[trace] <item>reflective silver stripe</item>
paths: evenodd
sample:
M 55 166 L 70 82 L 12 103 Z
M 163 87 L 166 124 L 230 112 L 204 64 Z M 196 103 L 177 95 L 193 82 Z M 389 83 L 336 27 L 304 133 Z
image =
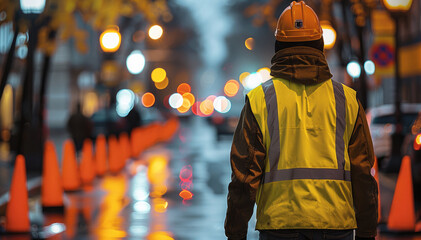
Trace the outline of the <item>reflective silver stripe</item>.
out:
M 293 169 L 285 169 L 275 170 L 265 174 L 264 177 L 264 183 L 268 183 L 272 182 L 289 180 L 302 179 L 317 179 L 340 180 L 351 181 L 351 176 L 350 171 L 345 171 L 341 169 L 332 169 L 310 168 L 295 168 Z
M 338 167 L 337 169 L 311 168 L 277 169 L 280 153 L 279 124 L 279 119 L 276 92 L 274 87 L 273 80 L 265 82 L 262 86 L 265 96 L 266 105 L 268 113 L 267 123 L 271 141 L 269 146 L 268 157 L 270 165 L 270 172 L 264 173 L 263 183 L 267 183 L 279 181 L 299 179 L 319 179 L 340 180 L 351 181 L 351 176 L 350 171 L 345 171 L 344 168 L 345 163 L 344 152 L 344 142 L 343 138 L 345 130 L 346 102 L 345 96 L 342 84 L 332 80 L 335 99 L 336 121 L 336 129 L 335 138 L 336 152 Z
M 268 127 L 271 140 L 268 153 L 268 157 L 270 165 L 270 169 L 277 169 L 280 153 L 279 127 L 278 114 L 278 108 L 277 97 L 273 82 L 272 80 L 266 82 L 262 85 L 265 97 L 267 112 L 268 113 L 267 120 Z
M 338 167 L 338 169 L 344 169 L 345 162 L 344 153 L 344 138 L 343 140 L 345 129 L 345 117 L 346 113 L 345 111 L 346 107 L 344 91 L 342 84 L 335 81 L 331 80 L 333 85 L 335 99 L 336 107 L 336 144 L 335 142 L 336 148 L 336 152 Z

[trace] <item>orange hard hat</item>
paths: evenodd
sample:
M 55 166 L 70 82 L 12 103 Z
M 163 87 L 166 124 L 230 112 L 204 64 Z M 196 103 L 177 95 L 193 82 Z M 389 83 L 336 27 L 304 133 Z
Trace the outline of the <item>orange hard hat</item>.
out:
M 310 6 L 306 5 L 304 1 L 298 2 L 298 3 L 294 1 L 283 11 L 278 20 L 276 29 L 275 34 L 277 41 L 286 42 L 300 42 L 317 40 L 322 37 L 322 29 L 318 18 L 316 14 Z

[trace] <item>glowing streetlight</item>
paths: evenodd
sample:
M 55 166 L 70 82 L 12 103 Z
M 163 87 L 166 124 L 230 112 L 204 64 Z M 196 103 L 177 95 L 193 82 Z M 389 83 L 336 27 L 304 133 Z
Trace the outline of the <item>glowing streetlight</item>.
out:
M 393 12 L 395 11 L 404 12 L 408 11 L 411 7 L 412 3 L 412 0 L 383 0 L 383 3 L 386 8 L 390 11 Z
M 150 38 L 154 40 L 156 40 L 162 37 L 163 33 L 163 28 L 161 26 L 157 25 L 153 25 L 152 28 L 151 26 L 148 33 Z
M 323 34 L 324 46 L 325 49 L 331 49 L 335 45 L 336 39 L 336 32 L 334 28 L 331 25 L 329 21 L 321 21 L 321 26 L 323 30 Z
M 43 12 L 45 7 L 46 0 L 20 0 L 20 4 L 22 12 L 26 14 L 39 14 Z
M 113 28 L 110 28 L 106 30 L 100 35 L 100 43 L 101 47 L 104 52 L 114 52 L 118 50 L 120 46 L 121 42 L 121 35 L 118 30 L 118 27 L 117 29 Z

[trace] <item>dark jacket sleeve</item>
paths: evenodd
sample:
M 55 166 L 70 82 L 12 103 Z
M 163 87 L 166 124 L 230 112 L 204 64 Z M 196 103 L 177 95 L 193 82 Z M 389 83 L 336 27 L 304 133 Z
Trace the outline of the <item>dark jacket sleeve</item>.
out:
M 263 142 L 263 136 L 256 120 L 251 110 L 248 98 L 246 98 L 246 102 L 241 114 L 237 127 L 234 134 L 231 150 L 230 160 L 232 172 L 231 179 L 228 189 L 227 205 L 228 205 L 225 222 L 225 233 L 228 239 L 246 239 L 248 226 L 248 222 L 252 215 L 255 202 L 256 194 L 258 188 L 261 180 L 266 152 Z
M 351 163 L 351 176 L 352 188 L 357 225 L 356 235 L 359 237 L 372 237 L 376 236 L 378 219 L 378 186 L 376 181 L 371 174 L 371 169 L 374 163 L 374 153 L 372 141 L 364 110 L 360 102 L 359 103 L 359 110 L 356 122 L 349 144 L 349 155 Z

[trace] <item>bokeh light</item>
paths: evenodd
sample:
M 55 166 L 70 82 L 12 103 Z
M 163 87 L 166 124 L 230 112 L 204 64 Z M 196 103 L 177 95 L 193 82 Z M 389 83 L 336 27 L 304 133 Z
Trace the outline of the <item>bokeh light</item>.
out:
M 190 190 L 183 189 L 179 194 L 179 196 L 185 200 L 189 200 L 192 199 L 193 195 L 194 194 L 189 191 Z
M 166 212 L 168 205 L 168 201 L 162 198 L 153 198 L 152 200 L 152 204 L 155 212 L 162 213 Z
M 253 73 L 249 75 L 244 79 L 243 84 L 244 88 L 248 90 L 251 90 L 259 86 L 262 82 L 262 78 L 260 74 L 258 73 Z
M 266 67 L 262 68 L 261 68 L 257 71 L 260 75 L 262 79 L 262 82 L 264 82 L 271 79 L 272 78 L 270 74 L 270 68 Z
M 321 21 L 321 26 L 323 30 L 323 34 L 324 46 L 325 49 L 330 49 L 334 47 L 336 40 L 336 32 L 334 28 L 331 25 L 329 21 Z
M 149 92 L 145 93 L 142 97 L 142 102 L 143 106 L 144 106 L 148 108 L 153 106 L 155 102 L 155 97 L 152 93 Z
M 221 113 L 227 113 L 231 108 L 231 101 L 224 96 L 219 96 L 214 100 L 213 105 L 215 110 Z
M 135 99 L 136 98 L 134 92 L 129 89 L 122 89 L 117 93 L 116 98 L 117 103 L 116 110 L 117 112 L 120 117 L 125 117 L 131 110 L 134 107 Z
M 131 52 L 131 54 L 127 57 L 126 64 L 127 68 L 130 73 L 135 75 L 140 73 L 143 71 L 145 64 L 145 58 L 141 51 L 139 50 L 135 50 Z
M 191 107 L 195 102 L 195 98 L 193 94 L 189 92 L 187 92 L 182 95 L 183 97 L 183 99 L 187 99 L 189 103 L 189 107 Z
M 361 72 L 361 68 L 359 63 L 355 61 L 350 61 L 352 62 L 348 63 L 347 67 L 347 71 L 349 75 L 353 78 L 358 78 L 360 76 Z
M 248 72 L 245 72 L 241 73 L 239 77 L 239 81 L 243 84 L 244 81 L 246 77 L 250 75 L 250 73 Z
M 182 95 L 187 92 L 191 92 L 191 86 L 189 84 L 185 83 L 181 83 L 177 88 L 177 92 Z
M 166 71 L 162 68 L 156 68 L 152 71 L 151 75 L 152 81 L 153 81 L 157 83 L 164 81 L 166 77 Z
M 214 112 L 213 99 L 212 99 L 208 97 L 208 98 L 201 102 L 199 108 L 202 114 L 206 116 L 210 116 Z
M 114 27 L 104 31 L 100 36 L 100 43 L 101 47 L 104 52 L 114 52 L 118 50 L 120 46 L 121 42 L 121 36 L 118 30 L 118 27 Z
M 25 59 L 27 57 L 28 51 L 28 47 L 25 45 L 23 45 L 18 48 L 16 53 L 19 59 Z
M 201 102 L 200 101 L 196 101 L 192 106 L 192 110 L 193 114 L 197 115 L 198 116 L 203 116 L 203 115 L 200 110 L 200 106 Z
M 165 77 L 163 81 L 159 82 L 154 82 L 156 88 L 161 90 L 166 88 L 168 86 L 169 82 L 168 77 Z
M 239 84 L 237 80 L 232 79 L 228 81 L 227 82 L 224 87 L 224 92 L 228 97 L 232 97 L 234 96 L 238 93 L 240 84 L 239 86 Z
M 178 93 L 175 93 L 171 95 L 169 99 L 169 103 L 172 108 L 176 109 L 182 106 L 183 104 L 183 97 L 182 95 Z
M 254 46 L 254 40 L 251 36 L 249 39 L 248 37 L 245 41 L 245 45 L 248 50 L 253 50 Z
M 150 38 L 154 40 L 160 39 L 163 34 L 163 28 L 161 26 L 157 25 L 152 25 L 154 26 L 151 26 L 148 33 Z
M 369 75 L 373 75 L 375 72 L 375 65 L 373 61 L 369 60 L 367 60 L 364 64 L 364 68 L 367 74 Z

